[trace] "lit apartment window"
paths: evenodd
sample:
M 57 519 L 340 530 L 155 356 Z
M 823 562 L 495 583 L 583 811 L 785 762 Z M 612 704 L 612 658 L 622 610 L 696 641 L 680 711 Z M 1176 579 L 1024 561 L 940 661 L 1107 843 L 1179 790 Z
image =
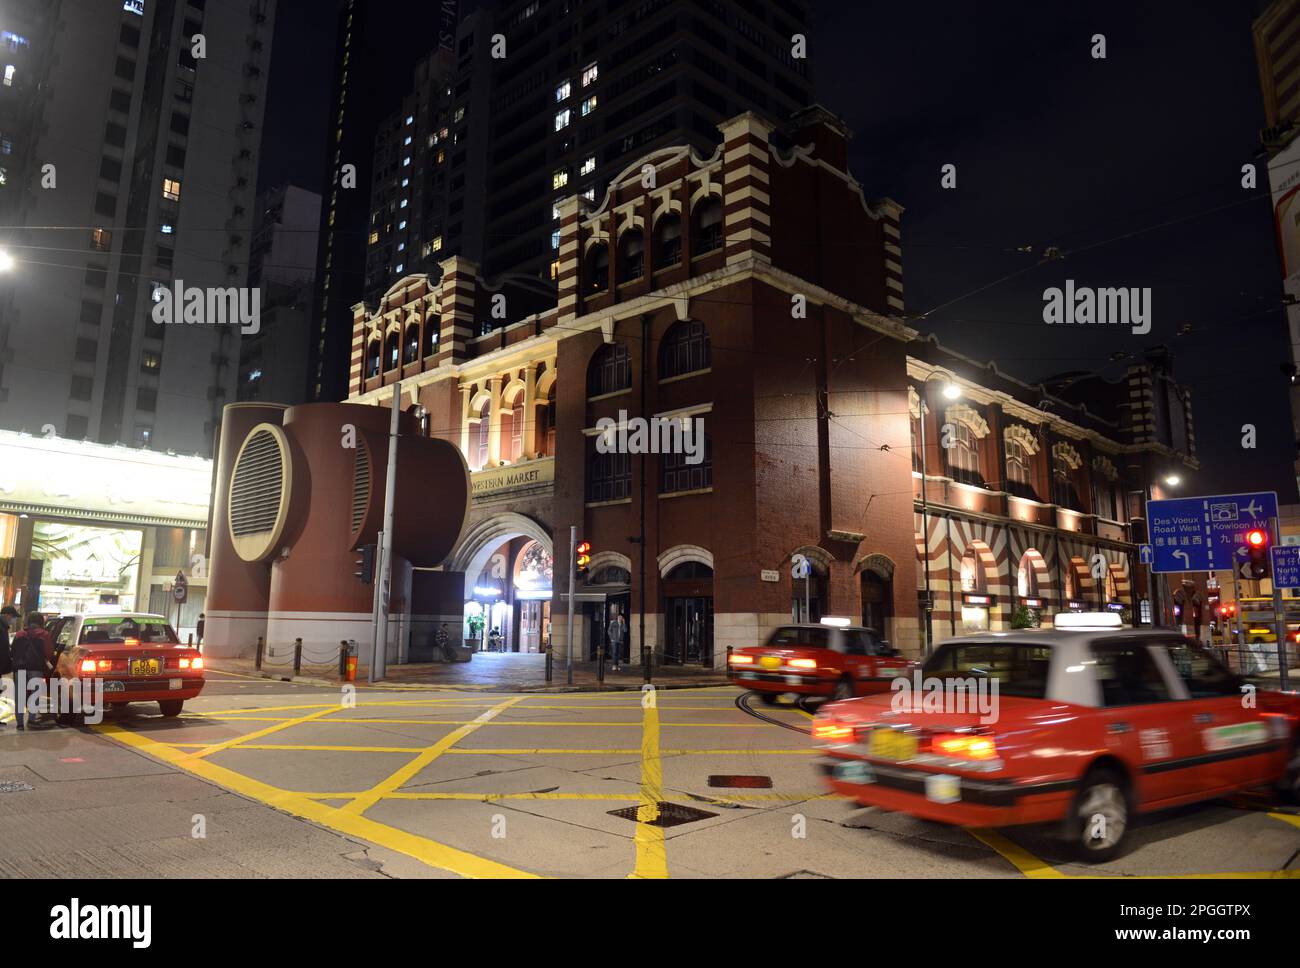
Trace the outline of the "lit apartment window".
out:
M 112 235 L 111 231 L 103 228 L 97 228 L 92 231 L 91 246 L 98 251 L 106 251 L 110 248 Z
M 164 179 L 163 188 L 163 197 L 168 200 L 173 201 L 179 201 L 181 190 L 181 184 L 180 180 L 174 179 Z
M 404 264 L 398 264 L 395 271 L 399 275 L 403 273 L 404 269 Z
M 399 243 L 397 250 L 399 252 L 404 252 L 406 247 L 406 242 L 401 242 L 403 243 Z
M 159 369 L 161 362 L 161 353 L 151 350 L 145 350 L 143 354 L 142 363 L 142 369 L 146 371 L 155 371 Z
M 404 140 L 404 146 L 409 146 L 412 142 L 412 137 L 408 135 Z
M 436 157 L 436 164 L 442 164 L 445 159 L 445 150 L 438 150 Z
M 405 188 L 409 186 L 409 178 L 403 178 L 401 184 L 401 188 Z
M 124 0 L 123 5 L 123 10 L 143 17 L 145 0 Z
M 431 248 L 433 252 L 441 251 L 443 244 L 442 236 L 436 236 L 431 243 Z
M 581 114 L 584 118 L 596 110 L 597 102 L 597 97 L 594 94 L 583 101 L 581 105 Z
M 567 108 L 556 113 L 555 118 L 555 130 L 558 131 L 568 126 L 571 120 L 571 111 Z
M 160 226 L 160 232 L 165 235 L 171 235 L 174 231 L 174 227 L 170 224 L 165 223 Z
M 555 98 L 557 102 L 563 101 L 569 97 L 571 93 L 571 82 L 566 78 L 556 87 Z
M 0 187 L 7 185 L 7 169 L 3 168 L 0 168 Z
M 596 166 L 596 160 L 595 156 L 590 156 L 582 163 L 579 174 L 584 176 L 593 172 Z
M 467 109 L 462 105 L 457 108 L 453 116 L 453 122 L 456 123 L 460 122 L 464 117 Z
M 581 83 L 583 87 L 587 87 L 598 79 L 598 67 L 597 63 L 592 63 L 583 70 L 581 77 Z
M 15 72 L 15 66 L 11 64 L 5 67 L 3 84 L 6 86 L 12 86 Z
M 406 156 L 403 161 L 403 167 L 409 166 L 411 162 L 410 156 Z
M 400 208 L 405 209 L 408 205 L 408 199 L 402 199 L 400 204 Z
M 558 277 L 559 267 L 559 261 L 555 260 L 550 263 L 549 272 L 550 270 L 550 279 L 555 281 Z
M 554 250 L 558 250 L 560 243 L 560 236 L 561 234 L 559 230 L 554 230 L 551 235 L 551 248 Z
M 409 125 L 413 124 L 414 120 L 414 116 L 407 116 L 404 124 Z
M 558 169 L 553 171 L 552 180 L 552 185 L 553 189 L 558 189 L 567 185 L 568 179 L 568 173 L 566 169 Z
M 379 235 L 378 231 L 373 231 L 369 237 L 369 244 L 377 244 L 379 240 Z
M 594 202 L 595 198 L 595 190 L 594 186 L 590 186 L 582 192 L 582 197 L 589 201 Z
M 405 231 L 407 224 L 406 220 L 401 220 L 398 227 L 399 231 Z
M 559 205 L 557 201 L 556 203 L 553 203 L 552 210 L 552 219 L 557 221 L 560 217 Z

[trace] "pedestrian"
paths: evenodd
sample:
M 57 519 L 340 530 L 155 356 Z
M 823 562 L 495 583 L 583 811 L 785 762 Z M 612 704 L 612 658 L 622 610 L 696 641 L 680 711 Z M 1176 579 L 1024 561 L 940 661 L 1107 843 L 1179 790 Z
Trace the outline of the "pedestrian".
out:
M 445 661 L 450 662 L 454 660 L 450 642 L 448 627 L 446 623 L 442 623 L 440 627 L 435 634 L 434 641 L 436 648 L 442 653 Z
M 3 677 L 10 674 L 14 670 L 11 656 L 9 628 L 17 624 L 19 616 L 17 609 L 12 605 L 5 605 L 0 611 L 0 683 L 3 683 Z M 4 726 L 4 722 L 0 719 L 0 729 Z
M 196 635 L 197 643 L 200 647 L 203 641 L 205 622 L 205 613 L 200 612 L 196 626 Z
M 489 635 L 488 646 L 488 651 L 503 651 L 503 640 L 499 628 L 493 627 Z
M 32 728 L 45 728 L 49 725 L 40 714 L 40 706 L 54 662 L 54 642 L 43 626 L 43 616 L 37 612 L 30 612 L 26 617 L 25 628 L 14 637 L 11 650 L 14 681 L 17 688 L 15 699 L 15 714 L 18 731 L 25 730 L 25 715 L 30 701 L 32 704 Z
M 608 625 L 607 635 L 613 660 L 613 670 L 619 672 L 624 644 L 627 638 L 627 628 L 626 623 L 621 613 L 617 613 Z

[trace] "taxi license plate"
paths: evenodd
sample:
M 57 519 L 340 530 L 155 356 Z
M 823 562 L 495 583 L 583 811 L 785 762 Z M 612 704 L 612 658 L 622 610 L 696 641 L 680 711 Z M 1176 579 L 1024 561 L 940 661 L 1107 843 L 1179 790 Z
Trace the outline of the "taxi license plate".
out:
M 175 678 L 169 680 L 169 690 L 180 690 L 183 686 L 183 680 Z
M 781 663 L 780 658 L 775 656 L 762 656 L 759 662 L 761 668 L 770 670 L 779 668 Z
M 939 803 L 954 803 L 960 801 L 961 797 L 960 787 L 961 783 L 960 778 L 952 775 L 935 774 L 927 776 L 925 785 L 927 800 Z
M 875 777 L 874 772 L 869 764 L 856 760 L 839 763 L 834 767 L 833 774 L 836 779 L 842 782 L 858 784 L 866 784 L 874 782 Z
M 161 665 L 159 660 L 155 659 L 136 659 L 130 661 L 130 670 L 132 675 L 140 676 L 157 675 L 161 670 Z
M 869 743 L 870 755 L 882 759 L 897 761 L 905 761 L 914 758 L 917 752 L 918 744 L 915 736 L 890 728 L 878 728 L 871 731 Z

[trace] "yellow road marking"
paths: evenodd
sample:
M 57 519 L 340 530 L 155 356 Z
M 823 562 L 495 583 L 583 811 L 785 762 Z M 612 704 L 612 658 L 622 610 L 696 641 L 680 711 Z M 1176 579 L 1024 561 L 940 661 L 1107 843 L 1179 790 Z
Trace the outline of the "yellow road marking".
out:
M 1300 815 L 1278 812 L 1269 812 L 1267 816 L 1295 826 L 1300 827 Z
M 377 785 L 342 808 L 347 813 L 360 815 L 387 793 L 394 792 L 459 741 L 472 733 L 511 706 L 519 702 L 520 698 L 511 698 L 489 709 L 474 721 L 461 726 L 437 741 Z
M 653 823 L 659 816 L 659 803 L 664 799 L 661 751 L 659 746 L 660 728 L 657 703 L 649 703 L 643 708 L 639 801 L 635 839 L 635 868 L 629 877 L 648 879 L 664 879 L 668 877 L 664 828 Z
M 316 802 L 302 794 L 277 788 L 209 762 L 200 760 L 113 724 L 99 724 L 91 728 L 96 732 L 242 795 L 344 834 L 360 838 L 414 858 L 430 866 L 472 878 L 515 878 L 536 876 L 494 861 Z
M 473 755 L 509 755 L 542 754 L 570 755 L 603 754 L 631 755 L 641 753 L 641 749 L 586 749 L 550 748 L 458 748 L 447 750 L 448 754 Z M 811 749 L 771 750 L 718 750 L 668 749 L 659 751 L 663 756 L 696 755 L 724 755 L 728 756 L 755 755 L 817 755 L 819 751 Z
M 1028 878 L 1040 878 L 1045 879 L 1062 878 L 1066 876 L 1053 867 L 1012 842 L 995 830 L 984 828 L 967 828 L 967 832 L 985 844 L 1007 860 Z
M 196 758 L 205 757 L 239 745 L 245 742 L 255 739 L 304 723 L 316 720 L 343 707 L 339 706 L 324 708 L 316 712 L 242 735 L 207 747 L 196 752 L 181 755 Z
M 250 744 L 238 745 L 239 750 L 309 751 L 365 752 L 370 753 L 420 753 L 427 747 L 421 746 L 360 746 L 326 745 L 268 744 Z M 160 744 L 179 749 L 192 748 L 204 748 L 209 744 L 195 743 L 166 743 Z
M 491 701 L 456 700 L 450 699 L 358 701 L 354 707 L 419 707 L 432 706 L 440 709 L 451 708 L 475 708 L 496 705 Z M 265 706 L 220 710 L 201 710 L 190 707 L 187 712 L 203 716 L 235 716 L 265 712 L 295 711 L 338 707 L 338 702 L 274 706 Z
M 635 721 L 540 721 L 518 720 L 498 720 L 489 724 L 495 726 L 556 727 L 614 727 L 641 728 L 643 724 Z M 355 717 L 351 718 L 338 718 L 327 721 L 332 725 L 356 723 L 399 725 L 407 724 L 426 725 L 465 725 L 479 721 L 462 719 L 448 720 L 405 718 L 386 718 Z M 755 728 L 760 724 L 750 723 L 689 723 L 663 722 L 661 726 L 672 727 L 713 728 Z

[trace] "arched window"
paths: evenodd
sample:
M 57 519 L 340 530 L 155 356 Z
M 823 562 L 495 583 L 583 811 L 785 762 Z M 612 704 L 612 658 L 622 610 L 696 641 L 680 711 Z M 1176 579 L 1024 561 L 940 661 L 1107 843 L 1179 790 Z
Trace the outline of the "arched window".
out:
M 639 229 L 628 229 L 620 241 L 620 281 L 626 282 L 640 279 L 644 274 L 644 235 Z
M 952 431 L 951 446 L 944 447 L 950 477 L 957 481 L 970 484 L 983 485 L 984 480 L 980 472 L 978 445 L 978 440 L 971 429 L 964 423 L 955 423 L 950 426 Z
M 588 292 L 600 292 L 608 289 L 609 283 L 609 250 L 608 245 L 602 242 L 592 246 L 587 255 L 587 264 L 586 287 Z
M 538 406 L 536 411 L 537 415 L 536 442 L 540 456 L 554 456 L 555 448 L 554 401 L 550 400 Z
M 523 458 L 523 427 L 524 421 L 523 392 L 519 391 L 513 403 L 507 402 L 501 413 L 500 420 L 501 460 L 512 463 L 517 462 Z
M 415 323 L 411 323 L 406 330 L 406 337 L 403 350 L 403 357 L 402 361 L 404 365 L 413 363 L 418 359 L 419 349 L 419 326 Z
M 1079 510 L 1079 501 L 1074 482 L 1074 471 L 1066 457 L 1061 454 L 1054 454 L 1053 462 L 1052 501 L 1059 506 L 1074 510 Z
M 587 441 L 587 501 L 592 503 L 622 500 L 630 497 L 631 471 L 631 459 L 629 454 L 613 452 L 601 453 L 594 438 Z
M 435 314 L 431 313 L 426 318 L 423 345 L 423 355 L 426 357 L 435 355 L 438 351 L 439 347 L 440 332 L 439 327 L 440 321 Z
M 686 447 L 687 438 L 674 428 L 672 440 L 681 442 L 681 446 L 672 446 L 660 459 L 661 474 L 660 493 L 671 493 L 712 487 L 712 458 L 711 437 L 702 431 L 703 421 L 696 419 L 694 428 L 690 437 L 690 449 Z
M 660 218 L 655 227 L 655 269 L 662 269 L 672 266 L 680 262 L 682 249 L 681 240 L 681 217 L 671 212 Z
M 711 364 L 711 349 L 707 329 L 702 322 L 695 320 L 676 322 L 666 333 L 661 344 L 659 358 L 659 376 L 661 380 L 707 369 Z
M 1021 441 L 1009 438 L 1004 441 L 1006 452 L 1006 491 L 1020 496 L 1036 500 L 1037 496 L 1033 483 L 1030 453 Z
M 594 397 L 630 388 L 631 382 L 630 353 L 622 343 L 604 344 L 593 356 L 588 369 L 588 397 Z
M 378 376 L 380 372 L 381 360 L 381 347 L 379 339 L 369 341 L 367 352 L 366 374 L 367 378 L 372 378 Z
M 490 400 L 485 400 L 480 409 L 478 416 L 477 426 L 471 429 L 470 441 L 471 453 L 469 462 L 472 470 L 480 470 L 487 466 L 489 454 L 489 445 L 491 418 L 491 407 Z
M 723 216 L 721 200 L 710 195 L 696 206 L 694 214 L 695 222 L 693 244 L 693 255 L 702 255 L 716 250 L 722 247 L 723 239 Z
M 399 333 L 395 331 L 390 333 L 386 338 L 385 345 L 385 370 L 391 370 L 397 367 L 399 358 Z

